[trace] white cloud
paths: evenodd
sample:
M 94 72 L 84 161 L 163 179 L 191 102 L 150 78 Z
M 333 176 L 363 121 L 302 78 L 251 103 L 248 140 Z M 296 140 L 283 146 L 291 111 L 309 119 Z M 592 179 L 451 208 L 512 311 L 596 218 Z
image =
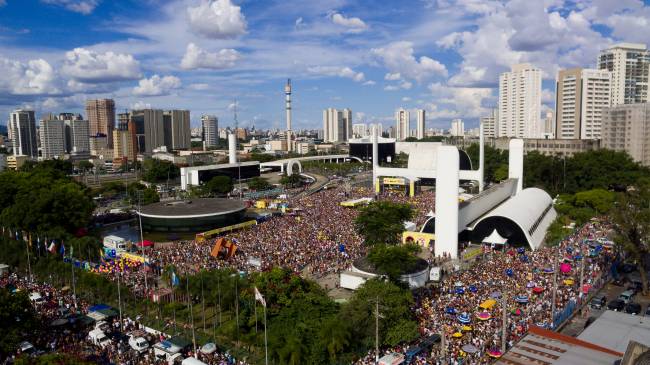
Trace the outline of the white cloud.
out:
M 375 85 L 376 83 L 376 82 L 372 80 L 367 80 L 369 81 L 365 81 L 363 84 L 363 85 L 370 86 Z
M 347 28 L 347 31 L 351 33 L 359 33 L 364 31 L 368 29 L 367 24 L 357 17 L 351 17 L 347 18 L 339 13 L 334 13 L 331 18 L 333 23 Z
M 6 4 L 6 0 L 0 0 L 0 7 L 3 6 L 7 5 Z
M 543 89 L 542 91 L 541 100 L 542 98 L 542 103 L 551 103 L 555 102 L 555 92 L 552 90 L 547 89 Z
M 294 24 L 294 27 L 297 29 L 299 29 L 304 26 L 304 21 L 302 17 L 298 17 L 300 18 L 297 18 Z
M 193 30 L 198 33 L 209 38 L 220 39 L 233 38 L 246 32 L 247 23 L 240 7 L 232 4 L 230 0 L 220 0 L 212 1 L 202 0 L 202 3 L 196 7 L 190 7 L 187 9 L 190 25 Z
M 149 103 L 146 103 L 140 100 L 130 105 L 130 109 L 134 110 L 149 109 L 153 106 Z
M 209 84 L 205 83 L 197 83 L 193 84 L 190 84 L 188 87 L 189 89 L 201 91 L 203 90 L 207 90 L 210 88 Z
M 130 54 L 119 54 L 112 52 L 99 53 L 85 48 L 77 48 L 66 53 L 65 59 L 62 68 L 62 72 L 81 82 L 90 83 L 96 83 L 129 80 L 137 79 L 141 77 L 139 62 Z
M 60 94 L 59 80 L 53 67 L 46 61 L 42 59 L 31 60 L 25 63 L 4 58 L 0 58 L 0 90 L 0 97 L 3 95 L 45 95 Z
M 390 81 L 399 80 L 401 79 L 401 74 L 399 73 L 387 73 L 384 78 L 386 80 L 392 80 Z
M 352 79 L 356 82 L 362 82 L 365 80 L 365 76 L 363 72 L 356 72 L 349 67 L 329 66 L 316 66 L 308 68 L 308 72 L 315 74 L 326 76 L 333 76 Z
M 402 100 L 404 102 L 408 102 L 412 100 L 410 97 L 402 97 L 401 101 Z
M 447 69 L 442 63 L 426 56 L 421 56 L 418 61 L 414 55 L 413 43 L 405 41 L 399 41 L 388 44 L 386 47 L 371 49 L 372 54 L 379 58 L 387 69 L 392 73 L 399 73 L 401 77 L 415 80 L 420 82 L 426 78 L 436 75 L 447 76 Z
M 196 69 L 200 68 L 215 69 L 221 69 L 234 67 L 235 63 L 241 58 L 240 53 L 233 49 L 222 49 L 217 52 L 209 52 L 201 48 L 193 43 L 189 43 L 187 47 L 186 52 L 180 64 L 183 69 Z
M 433 119 L 458 118 L 477 118 L 487 114 L 488 108 L 483 106 L 485 101 L 490 101 L 494 98 L 492 94 L 493 90 L 489 88 L 452 87 L 438 83 L 433 83 L 428 86 L 434 100 L 426 105 L 428 112 L 427 116 Z
M 168 95 L 171 91 L 171 90 L 179 88 L 181 85 L 181 81 L 178 77 L 172 76 L 167 76 L 161 77 L 158 75 L 154 75 L 148 79 L 141 79 L 138 86 L 133 89 L 133 94 L 140 96 L 153 96 Z
M 100 0 L 40 0 L 44 3 L 63 7 L 68 10 L 82 14 L 87 15 L 93 12 L 95 8 L 100 4 Z
M 407 81 L 402 81 L 397 84 L 391 85 L 384 87 L 384 90 L 389 91 L 394 91 L 402 89 L 407 90 L 411 89 L 413 85 L 411 82 Z

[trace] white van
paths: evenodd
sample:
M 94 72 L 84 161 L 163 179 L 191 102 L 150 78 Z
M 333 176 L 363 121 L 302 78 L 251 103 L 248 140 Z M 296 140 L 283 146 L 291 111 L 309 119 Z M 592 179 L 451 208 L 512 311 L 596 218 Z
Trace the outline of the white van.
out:
M 193 357 L 187 357 L 189 358 L 185 358 L 181 363 L 181 365 L 207 365 L 206 363 L 199 360 Z
M 634 296 L 634 292 L 631 290 L 627 290 L 620 294 L 618 298 L 622 300 L 625 304 L 627 304 L 631 301 L 633 296 Z
M 181 348 L 166 340 L 157 343 L 153 346 L 154 350 L 154 355 L 157 359 L 166 361 L 169 364 L 173 364 L 177 359 L 182 357 L 181 353 Z
M 140 353 L 146 352 L 149 347 L 149 343 L 144 337 L 132 335 L 129 338 L 128 342 L 130 347 L 134 350 Z
M 103 240 L 103 246 L 106 248 L 110 249 L 114 249 L 117 254 L 121 253 L 126 251 L 126 240 L 123 238 L 118 236 L 112 235 L 108 235 L 110 236 L 105 236 Z
M 90 342 L 94 345 L 101 347 L 102 349 L 109 345 L 111 341 L 105 334 L 101 329 L 95 329 L 91 331 L 90 331 L 88 335 L 88 338 Z

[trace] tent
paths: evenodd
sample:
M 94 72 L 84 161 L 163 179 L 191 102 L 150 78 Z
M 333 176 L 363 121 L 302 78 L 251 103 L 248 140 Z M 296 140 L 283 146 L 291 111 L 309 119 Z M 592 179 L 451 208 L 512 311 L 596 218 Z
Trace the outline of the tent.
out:
M 148 240 L 144 240 L 142 241 L 137 243 L 137 247 L 152 247 L 154 246 L 154 242 Z
M 507 239 L 503 237 L 498 233 L 496 229 L 494 229 L 492 233 L 488 236 L 483 239 L 482 242 L 488 244 L 500 245 L 504 245 L 506 243 Z

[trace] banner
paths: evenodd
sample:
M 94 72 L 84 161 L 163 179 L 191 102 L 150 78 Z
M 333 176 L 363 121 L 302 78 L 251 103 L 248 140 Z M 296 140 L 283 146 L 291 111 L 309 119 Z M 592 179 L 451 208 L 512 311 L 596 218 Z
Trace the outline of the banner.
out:
M 461 257 L 463 261 L 471 260 L 477 256 L 481 255 L 483 252 L 482 246 L 479 246 L 475 247 L 470 247 L 464 251 Z
M 416 232 L 408 231 L 404 231 L 402 235 L 402 241 L 404 244 L 409 243 L 415 243 L 423 247 L 428 247 L 435 242 L 435 235 L 430 233 Z
M 137 262 L 143 263 L 147 262 L 147 264 L 149 260 L 144 258 L 144 257 L 139 255 L 133 254 L 126 252 L 120 254 L 120 255 L 122 258 Z
M 403 178 L 383 178 L 383 184 L 388 185 L 406 185 L 405 179 Z

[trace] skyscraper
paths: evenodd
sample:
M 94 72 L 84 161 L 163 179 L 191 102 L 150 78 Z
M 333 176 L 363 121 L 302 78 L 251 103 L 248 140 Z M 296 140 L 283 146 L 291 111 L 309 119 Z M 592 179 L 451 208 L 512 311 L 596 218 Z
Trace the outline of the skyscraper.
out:
M 419 139 L 423 139 L 425 135 L 426 122 L 425 111 L 424 109 L 419 109 L 416 111 L 417 115 L 416 133 L 416 137 L 419 141 Z
M 486 116 L 480 118 L 480 123 L 483 124 L 483 129 L 485 138 L 498 138 L 498 130 L 497 126 L 498 122 L 498 109 L 494 108 L 496 109 L 492 109 L 490 115 Z
M 636 161 L 646 166 L 650 166 L 650 106 L 646 103 L 638 103 L 634 104 L 619 105 L 604 110 L 603 115 L 603 121 L 601 147 L 617 151 L 623 151 L 627 153 Z
M 171 110 L 169 111 L 164 111 L 163 114 L 164 146 L 166 146 L 168 150 L 189 149 L 191 144 L 190 125 L 190 110 Z
M 60 159 L 64 158 L 65 152 L 65 135 L 64 122 L 63 120 L 53 119 L 53 115 L 40 121 L 40 127 L 39 131 L 40 135 L 42 157 L 44 160 L 55 159 Z
M 453 121 L 452 119 L 450 131 L 451 136 L 464 136 L 465 134 L 464 122 L 460 119 L 454 119 Z
M 102 134 L 107 136 L 108 143 L 108 147 L 112 149 L 112 132 L 115 126 L 115 104 L 113 99 L 98 99 L 94 100 L 86 100 L 86 115 L 89 122 L 90 135 Z
M 395 137 L 397 141 L 405 140 L 409 136 L 410 124 L 410 112 L 404 109 L 405 108 L 401 108 L 396 111 L 395 116 L 396 125 L 395 130 L 396 135 Z
M 145 154 L 150 154 L 157 148 L 165 145 L 165 138 L 163 116 L 163 111 L 154 109 L 145 109 L 141 110 L 135 110 L 131 112 L 130 120 L 134 123 L 135 129 L 137 148 L 138 152 Z
M 648 102 L 648 83 L 650 76 L 650 52 L 644 44 L 622 43 L 605 50 L 601 51 L 597 62 L 599 70 L 607 70 L 612 72 L 611 81 L 611 100 L 610 105 L 614 106 L 622 104 L 639 103 Z
M 65 151 L 73 157 L 86 157 L 90 155 L 89 128 L 89 123 L 87 120 L 75 119 L 68 119 L 63 121 L 64 123 L 64 131 Z
M 203 115 L 201 118 L 202 128 L 202 132 L 204 144 L 206 148 L 217 146 L 219 144 L 218 127 L 218 117 L 211 115 Z
M 599 139 L 601 134 L 602 109 L 610 106 L 610 81 L 611 73 L 606 70 L 598 70 L 575 68 L 576 69 L 561 70 L 558 74 L 556 84 L 556 129 L 554 133 L 557 139 Z
M 132 161 L 136 161 L 136 147 L 133 139 L 132 134 L 129 130 L 123 129 L 115 129 L 113 132 L 113 139 L 114 143 L 113 154 L 114 164 L 120 165 L 125 162 Z
M 333 108 L 328 108 L 323 111 L 323 138 L 324 142 L 344 142 L 349 140 L 352 136 L 352 111 L 347 108 L 341 111 Z
M 363 123 L 356 123 L 358 124 L 353 124 L 352 128 L 353 132 L 353 137 L 358 138 L 364 137 L 368 136 L 368 129 L 369 131 L 367 124 Z
M 38 152 L 35 114 L 33 110 L 26 110 L 18 109 L 10 114 L 11 133 L 11 137 L 13 144 L 13 155 L 24 155 L 33 158 L 38 158 Z
M 499 118 L 498 129 L 498 133 L 499 137 L 521 138 L 539 138 L 542 134 L 542 127 L 540 126 L 541 108 L 541 70 L 529 64 L 518 64 L 512 66 L 510 72 L 501 73 L 499 80 L 499 109 L 498 114 Z

